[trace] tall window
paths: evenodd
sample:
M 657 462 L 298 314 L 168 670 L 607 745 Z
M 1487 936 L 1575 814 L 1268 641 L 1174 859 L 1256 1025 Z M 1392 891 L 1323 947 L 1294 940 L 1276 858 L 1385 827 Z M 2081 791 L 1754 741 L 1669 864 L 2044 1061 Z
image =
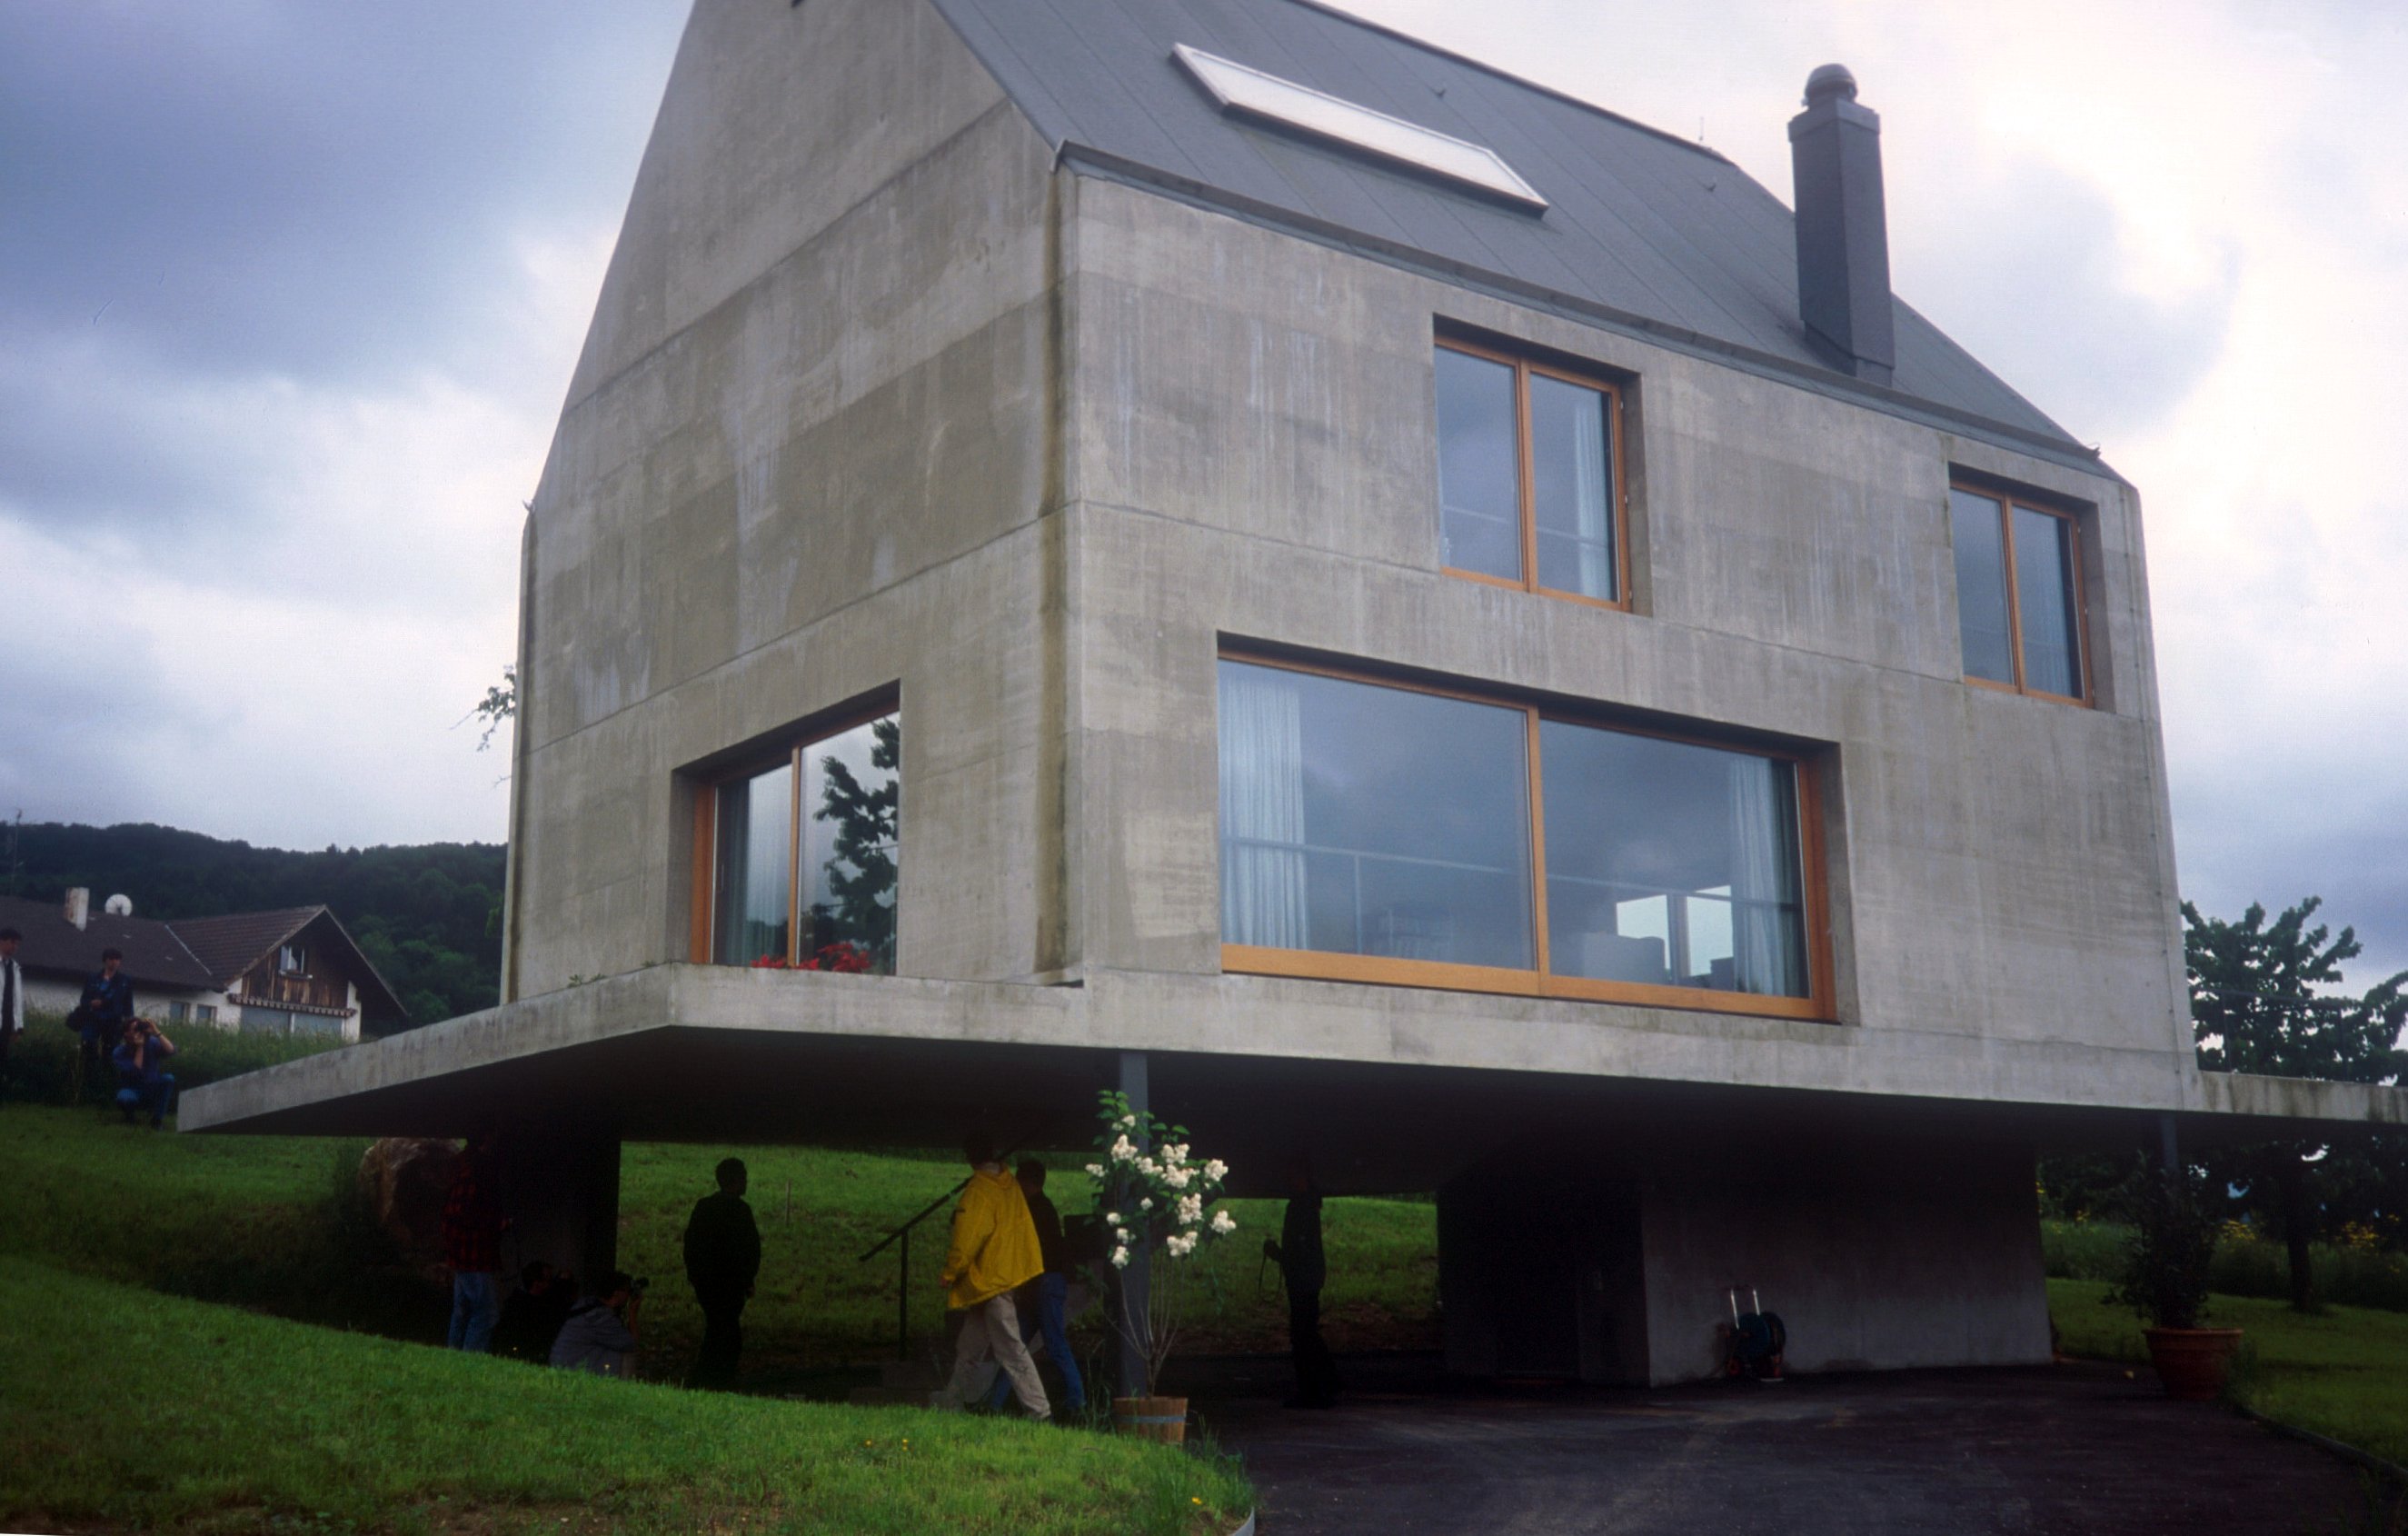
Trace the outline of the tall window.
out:
M 1436 414 L 1440 450 L 1441 564 L 1452 572 L 1480 580 L 1619 606 L 1626 602 L 1619 391 L 1612 384 L 1455 341 L 1441 341 L 1435 351 Z
M 1636 732 L 1514 706 L 1226 656 L 1220 664 L 1220 831 L 1226 969 L 1801 1016 L 1824 1012 L 1809 937 L 1816 928 L 1805 768 L 1784 755 Z
M 2079 701 L 2087 697 L 2074 518 L 1993 492 L 1958 485 L 1951 490 L 1952 526 L 1965 673 L 1969 679 L 2032 694 Z
M 899 829 L 899 714 L 890 712 L 798 743 L 775 760 L 724 780 L 697 798 L 697 880 L 708 895 L 695 922 L 695 957 L 731 965 L 778 964 L 891 973 L 895 962 Z

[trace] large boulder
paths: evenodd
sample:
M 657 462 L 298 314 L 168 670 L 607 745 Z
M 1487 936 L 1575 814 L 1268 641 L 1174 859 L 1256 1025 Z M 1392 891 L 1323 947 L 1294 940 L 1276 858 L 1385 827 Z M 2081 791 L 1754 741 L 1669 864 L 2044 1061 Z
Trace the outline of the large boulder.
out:
M 388 1138 L 373 1142 L 364 1154 L 358 1174 L 359 1189 L 380 1227 L 412 1266 L 423 1270 L 442 1271 L 440 1230 L 442 1210 L 461 1152 L 452 1141 L 442 1139 Z

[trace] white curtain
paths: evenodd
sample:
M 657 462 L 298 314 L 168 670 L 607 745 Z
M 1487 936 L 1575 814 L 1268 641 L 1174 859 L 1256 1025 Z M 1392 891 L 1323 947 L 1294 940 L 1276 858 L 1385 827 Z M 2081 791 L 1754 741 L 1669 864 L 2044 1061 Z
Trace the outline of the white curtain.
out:
M 1223 843 L 1223 941 L 1291 950 L 1307 946 L 1304 805 L 1300 691 L 1292 680 L 1279 673 L 1240 666 L 1224 666 L 1220 678 L 1220 822 Z
M 1615 597 L 1610 481 L 1607 460 L 1608 442 L 1604 395 L 1583 390 L 1587 397 L 1574 413 L 1575 510 L 1579 554 L 1579 592 L 1586 596 Z
M 1734 987 L 1742 992 L 1769 996 L 1802 996 L 1806 993 L 1800 927 L 1790 915 L 1799 909 L 1795 799 L 1787 767 L 1764 758 L 1735 754 L 1729 761 L 1732 852 L 1731 882 Z

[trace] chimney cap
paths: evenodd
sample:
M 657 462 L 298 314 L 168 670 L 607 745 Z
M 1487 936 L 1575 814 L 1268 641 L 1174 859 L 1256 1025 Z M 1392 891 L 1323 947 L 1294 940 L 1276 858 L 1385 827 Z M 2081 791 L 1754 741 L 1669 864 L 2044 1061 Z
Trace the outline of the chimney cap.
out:
M 1810 108 L 1836 94 L 1853 102 L 1857 96 L 1857 83 L 1852 73 L 1845 65 L 1834 63 L 1818 66 L 1810 74 L 1805 86 L 1803 104 Z

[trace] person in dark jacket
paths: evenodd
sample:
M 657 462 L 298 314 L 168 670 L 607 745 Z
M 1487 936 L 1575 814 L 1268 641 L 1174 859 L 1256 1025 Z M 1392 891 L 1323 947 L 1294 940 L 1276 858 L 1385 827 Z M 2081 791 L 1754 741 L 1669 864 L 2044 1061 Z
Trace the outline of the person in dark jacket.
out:
M 523 1266 L 520 1287 L 505 1301 L 492 1337 L 492 1352 L 497 1356 L 548 1365 L 553 1345 L 577 1295 L 574 1277 L 539 1259 Z
M 741 1313 L 753 1290 L 761 1260 L 761 1244 L 756 1224 L 745 1199 L 749 1173 L 742 1160 L 729 1156 L 718 1164 L 714 1173 L 720 1189 L 695 1203 L 683 1236 L 684 1265 L 705 1319 L 705 1333 L 686 1384 L 689 1387 L 732 1389 L 736 1384 L 742 1340 Z
M 79 1037 L 77 1096 L 80 1100 L 85 1084 L 97 1084 L 105 1081 L 104 1071 L 135 1015 L 135 1000 L 131 979 L 122 974 L 122 954 L 113 946 L 103 950 L 101 969 L 87 978 L 72 1020 Z
M 1287 1406 L 1324 1410 L 1335 1405 L 1339 1384 L 1334 1360 L 1320 1332 L 1321 1293 L 1327 1278 L 1321 1221 L 1322 1199 L 1312 1179 L 1309 1165 L 1300 1160 L 1290 1168 L 1292 1193 L 1284 1213 L 1279 1240 L 1265 1239 L 1264 1254 L 1279 1266 L 1288 1298 L 1292 1357 L 1297 1379 L 1297 1393 Z
M 1066 1306 L 1071 1261 L 1058 1212 L 1043 1192 L 1047 1171 L 1041 1160 L 1024 1156 L 1015 1171 L 1037 1231 L 1045 1271 L 1021 1289 L 1023 1341 L 1043 1336 L 1047 1357 L 1055 1364 L 1064 1382 L 1063 1402 L 1073 1414 L 1084 1409 L 1083 1383 L 1066 1334 Z M 1008 1375 L 999 1372 L 988 1402 L 991 1409 L 1001 1412 L 1013 1387 Z
M 499 1312 L 500 1235 L 504 1225 L 494 1186 L 496 1141 L 491 1134 L 471 1138 L 457 1162 L 441 1217 L 441 1238 L 444 1258 L 452 1272 L 453 1304 L 448 1337 L 449 1347 L 478 1353 L 487 1352 Z

